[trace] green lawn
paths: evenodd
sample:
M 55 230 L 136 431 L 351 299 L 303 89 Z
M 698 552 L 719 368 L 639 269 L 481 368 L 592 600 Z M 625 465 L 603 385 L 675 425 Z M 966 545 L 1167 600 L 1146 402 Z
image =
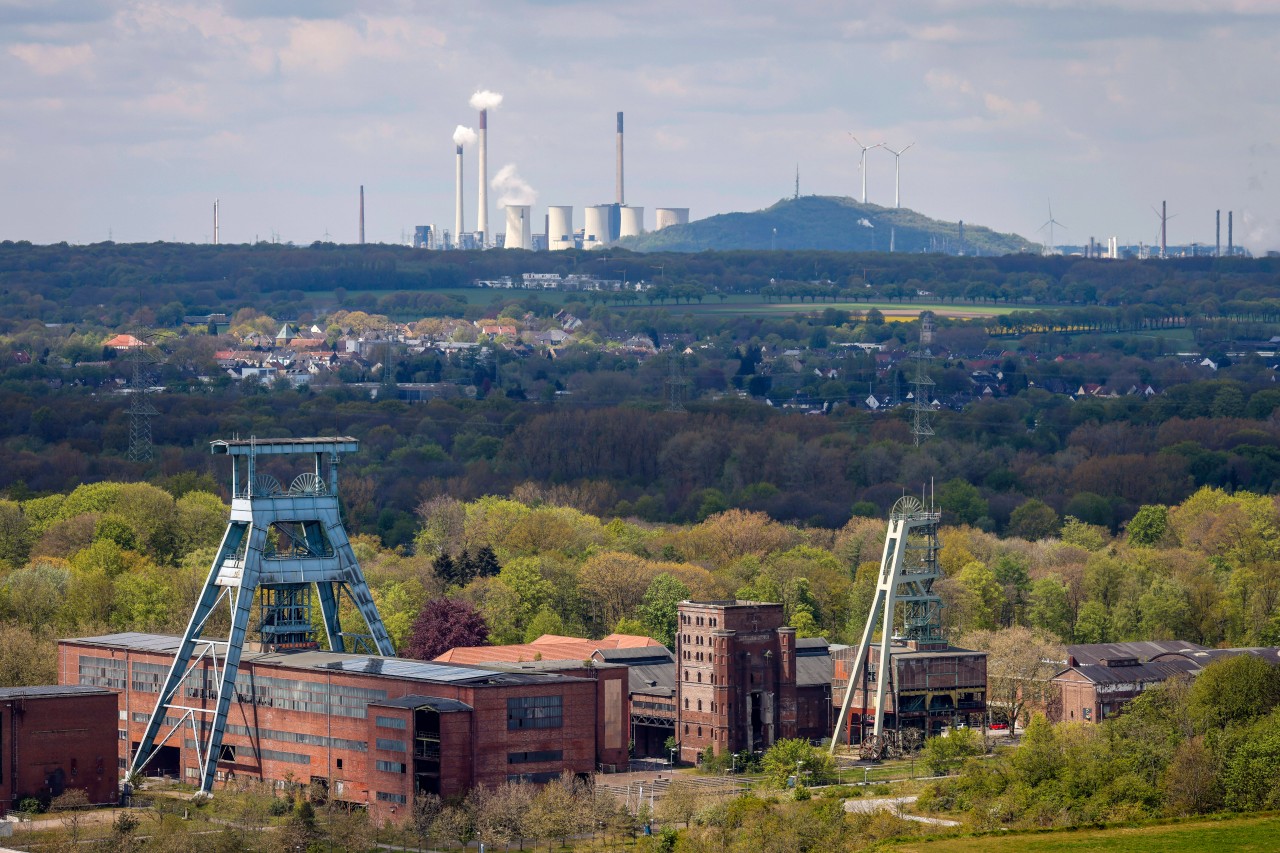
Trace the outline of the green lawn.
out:
M 965 838 L 951 838 L 914 842 L 894 842 L 879 848 L 894 853 L 957 853 L 973 851 L 984 853 L 1083 853 L 1087 851 L 1122 851 L 1126 853 L 1201 853 L 1205 851 L 1232 851 L 1236 853 L 1249 853 L 1280 850 L 1280 815 L 1226 818 L 1220 820 L 1202 819 L 1170 824 L 1102 829 L 1063 830 L 1028 833 L 1006 833 Z

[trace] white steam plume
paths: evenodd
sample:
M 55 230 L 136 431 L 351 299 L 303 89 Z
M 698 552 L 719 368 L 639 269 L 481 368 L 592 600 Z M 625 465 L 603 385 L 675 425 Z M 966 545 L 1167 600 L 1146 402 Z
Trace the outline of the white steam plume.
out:
M 473 129 L 462 125 L 458 125 L 453 133 L 453 143 L 458 146 L 471 145 L 477 141 L 477 134 Z
M 478 110 L 483 110 L 496 108 L 503 102 L 503 95 L 487 90 L 482 90 L 474 93 L 470 98 L 469 103 L 472 108 Z
M 498 206 L 531 205 L 536 201 L 537 193 L 517 172 L 515 164 L 510 163 L 503 166 L 491 181 L 491 187 L 500 194 Z
M 869 220 L 865 218 L 860 218 L 857 224 L 864 227 L 869 228 L 874 228 L 873 224 Z

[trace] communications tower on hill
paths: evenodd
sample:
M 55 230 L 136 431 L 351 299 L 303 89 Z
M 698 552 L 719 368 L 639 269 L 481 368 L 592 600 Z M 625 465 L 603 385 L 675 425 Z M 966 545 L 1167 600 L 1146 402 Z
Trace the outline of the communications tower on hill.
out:
M 357 651 L 391 657 L 395 653 L 341 521 L 337 495 L 339 456 L 359 449 L 357 440 L 348 436 L 292 439 L 224 440 L 212 442 L 212 453 L 231 457 L 232 516 L 129 771 L 139 774 L 171 737 L 189 738 L 196 743 L 200 792 L 211 793 L 231 701 L 237 697 L 236 680 L 246 638 L 256 611 L 262 651 L 273 652 L 319 648 L 311 617 L 311 589 L 318 592 L 323 627 L 332 652 Z M 306 454 L 313 457 L 314 465 L 294 478 L 287 489 L 271 474 L 258 471 L 259 457 Z M 366 623 L 368 634 L 347 633 L 341 626 L 340 609 L 345 596 Z M 228 626 L 225 639 L 217 638 L 218 626 Z

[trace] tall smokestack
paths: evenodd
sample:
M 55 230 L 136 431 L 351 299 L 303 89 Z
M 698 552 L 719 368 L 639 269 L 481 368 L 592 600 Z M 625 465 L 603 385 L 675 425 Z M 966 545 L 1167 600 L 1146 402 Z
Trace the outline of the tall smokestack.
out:
M 359 198 L 359 245 L 365 245 L 365 219 L 364 190 L 363 185 L 360 185 Z
M 623 112 L 619 111 L 617 115 L 616 148 L 616 203 L 621 206 L 625 204 L 624 191 L 624 125 Z
M 1228 247 L 1227 252 L 1228 256 L 1232 256 L 1234 252 L 1233 231 L 1233 211 L 1228 211 Z
M 489 240 L 487 196 L 488 183 L 487 174 L 487 109 L 480 109 L 479 116 L 478 163 L 479 183 L 477 222 L 477 230 L 481 235 L 481 247 L 488 244 Z
M 213 245 L 219 245 L 219 200 L 215 199 L 213 211 L 214 215 L 213 236 Z
M 463 195 L 463 145 L 459 143 L 456 147 L 456 181 L 454 247 L 460 247 L 463 227 L 464 210 Z
M 1221 257 L 1221 212 L 1219 208 L 1216 212 L 1215 221 L 1215 257 Z

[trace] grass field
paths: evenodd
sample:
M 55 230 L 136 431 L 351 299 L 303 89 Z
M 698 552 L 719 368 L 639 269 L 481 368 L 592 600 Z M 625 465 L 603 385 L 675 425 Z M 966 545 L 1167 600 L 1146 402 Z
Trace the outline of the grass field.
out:
M 1126 853 L 1200 853 L 1204 851 L 1233 851 L 1237 853 L 1260 853 L 1280 850 L 1280 816 L 1268 815 L 1208 820 L 1195 820 L 1170 824 L 1100 829 L 1064 830 L 1027 833 L 1008 833 L 965 838 L 947 838 L 916 842 L 894 842 L 876 849 L 894 853 L 1040 853 L 1084 853 L 1088 851 L 1122 851 Z

